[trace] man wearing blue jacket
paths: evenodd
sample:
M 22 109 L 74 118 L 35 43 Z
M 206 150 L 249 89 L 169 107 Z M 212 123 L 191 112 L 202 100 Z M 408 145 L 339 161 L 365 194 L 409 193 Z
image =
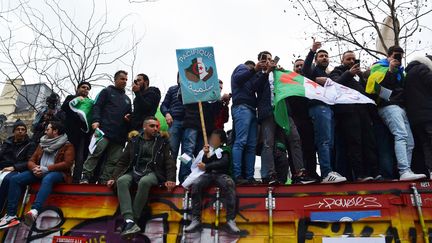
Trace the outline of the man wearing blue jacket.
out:
M 232 114 L 235 138 L 232 149 L 233 163 L 233 171 L 234 179 L 237 184 L 254 183 L 255 158 L 257 139 L 257 119 L 256 115 L 257 101 L 255 84 L 257 79 L 268 74 L 262 72 L 266 67 L 267 60 L 263 60 L 262 62 L 258 62 L 253 69 L 245 64 L 238 65 L 231 76 L 232 103 Z M 245 170 L 242 169 L 244 166 Z
M 169 88 L 161 105 L 160 108 L 161 113 L 165 116 L 166 121 L 169 127 L 170 141 L 170 145 L 172 153 L 174 159 L 177 159 L 179 150 L 180 144 L 183 138 L 184 129 L 183 126 L 183 120 L 185 113 L 185 109 L 181 100 L 179 99 L 180 87 L 179 73 L 177 73 L 177 85 L 172 86 Z

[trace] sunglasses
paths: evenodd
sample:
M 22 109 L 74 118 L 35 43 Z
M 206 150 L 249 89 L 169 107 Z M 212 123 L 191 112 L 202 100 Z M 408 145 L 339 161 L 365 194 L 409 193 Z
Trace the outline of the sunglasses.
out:
M 300 64 L 298 65 L 294 66 L 297 68 L 304 66 Z
M 90 87 L 86 86 L 81 86 L 80 88 L 88 90 L 90 90 Z

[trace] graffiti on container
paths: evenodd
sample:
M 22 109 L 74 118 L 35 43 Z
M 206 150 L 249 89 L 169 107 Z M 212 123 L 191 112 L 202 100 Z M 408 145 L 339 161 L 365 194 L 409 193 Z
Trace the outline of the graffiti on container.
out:
M 375 197 L 371 197 L 355 196 L 357 197 L 345 198 L 332 198 L 330 197 L 321 199 L 317 202 L 303 206 L 306 208 L 315 207 L 319 209 L 323 208 L 323 209 L 346 208 L 358 207 L 363 208 L 374 208 L 382 207 L 381 203 L 379 203 L 377 198 Z

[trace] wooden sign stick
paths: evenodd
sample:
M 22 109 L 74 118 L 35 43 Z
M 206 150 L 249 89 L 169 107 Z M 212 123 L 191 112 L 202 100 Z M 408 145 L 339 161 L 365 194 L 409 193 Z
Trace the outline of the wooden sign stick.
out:
M 204 145 L 208 145 L 208 141 L 207 136 L 205 124 L 203 111 L 202 102 L 200 101 L 198 102 L 200 117 L 201 123 L 203 136 L 204 144 Z

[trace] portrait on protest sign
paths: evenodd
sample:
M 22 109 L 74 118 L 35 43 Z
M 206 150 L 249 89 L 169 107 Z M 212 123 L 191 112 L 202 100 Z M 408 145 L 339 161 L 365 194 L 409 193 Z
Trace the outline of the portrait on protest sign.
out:
M 181 49 L 176 50 L 180 79 L 182 95 L 182 99 L 184 104 L 194 103 L 206 101 L 211 101 L 220 99 L 220 90 L 213 48 L 211 47 L 199 47 L 201 48 Z

